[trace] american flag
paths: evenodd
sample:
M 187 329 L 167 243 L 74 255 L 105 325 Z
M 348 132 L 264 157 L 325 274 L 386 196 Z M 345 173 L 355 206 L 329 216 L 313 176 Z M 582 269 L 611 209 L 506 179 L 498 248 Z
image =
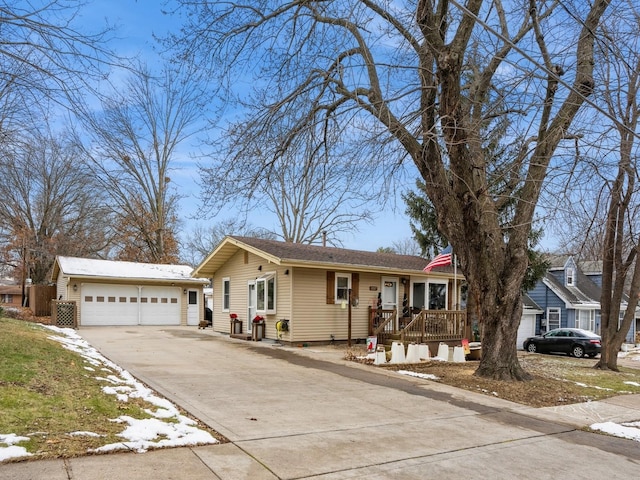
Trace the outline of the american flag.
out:
M 449 245 L 441 251 L 423 270 L 425 272 L 429 272 L 435 267 L 446 266 L 451 264 L 452 260 L 452 249 L 451 245 Z

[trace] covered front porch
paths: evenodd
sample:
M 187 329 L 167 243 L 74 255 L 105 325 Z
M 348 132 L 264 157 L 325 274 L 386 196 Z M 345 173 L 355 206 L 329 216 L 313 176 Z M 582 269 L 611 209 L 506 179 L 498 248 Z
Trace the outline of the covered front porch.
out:
M 406 345 L 410 343 L 424 343 L 429 345 L 432 352 L 437 351 L 437 345 L 442 342 L 451 345 L 459 345 L 462 339 L 471 339 L 471 328 L 468 323 L 466 310 L 429 310 L 425 309 L 413 312 L 409 316 L 399 317 L 397 309 L 384 309 L 369 307 L 369 336 L 376 336 L 378 345 L 389 345 L 393 342 L 400 342 Z

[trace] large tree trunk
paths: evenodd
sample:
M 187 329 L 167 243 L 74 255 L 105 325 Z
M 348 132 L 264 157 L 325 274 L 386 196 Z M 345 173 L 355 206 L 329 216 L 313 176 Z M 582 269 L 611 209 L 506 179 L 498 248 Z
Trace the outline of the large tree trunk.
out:
M 487 215 L 469 215 L 457 229 L 451 232 L 451 241 L 461 261 L 461 269 L 469 283 L 470 294 L 476 304 L 476 310 L 481 327 L 482 359 L 475 375 L 500 380 L 527 380 L 532 377 L 522 369 L 517 356 L 517 332 L 522 314 L 521 285 L 528 263 L 526 234 L 513 234 L 508 245 L 492 240 L 501 237 L 502 233 L 498 226 L 492 224 Z M 470 239 L 473 230 L 490 233 Z
M 488 297 L 480 304 L 480 318 L 483 325 L 482 333 L 482 360 L 474 375 L 500 380 L 528 380 L 532 377 L 521 366 L 517 357 L 516 339 L 522 311 L 521 307 L 520 294 L 499 305 L 492 301 L 487 301 Z M 491 295 L 488 291 L 484 293 Z
M 476 375 L 503 380 L 525 380 L 531 378 L 518 363 L 516 339 L 522 313 L 521 290 L 528 263 L 527 246 L 535 209 L 547 172 L 548 165 L 584 100 L 593 90 L 594 36 L 599 20 L 610 1 L 599 0 L 594 3 L 584 23 L 576 52 L 577 63 L 574 85 L 563 102 L 555 101 L 562 69 L 548 68 L 546 95 L 533 148 L 528 142 L 522 144 L 512 163 L 515 168 L 528 162 L 527 173 L 518 179 L 519 186 L 496 193 L 489 160 L 482 146 L 483 105 L 486 101 L 491 78 L 501 60 L 489 63 L 483 73 L 472 77 L 467 85 L 463 65 L 468 44 L 482 2 L 477 0 L 467 1 L 468 15 L 460 19 L 455 36 L 449 43 L 442 28 L 433 27 L 447 25 L 447 12 L 426 0 L 418 3 L 417 20 L 427 41 L 427 48 L 422 57 L 422 70 L 436 75 L 423 74 L 423 149 L 414 160 L 424 179 L 427 193 L 436 210 L 439 230 L 448 238 L 461 263 L 461 268 L 477 301 L 482 330 L 483 357 Z M 501 209 L 506 202 L 512 202 L 513 216 L 508 223 L 501 218 Z M 530 12 L 532 24 L 538 22 L 533 1 Z M 536 40 L 545 56 L 544 37 L 537 35 Z M 447 154 L 441 153 L 443 139 Z M 510 47 L 506 45 L 502 55 L 506 55 Z M 462 85 L 467 87 L 463 96 Z

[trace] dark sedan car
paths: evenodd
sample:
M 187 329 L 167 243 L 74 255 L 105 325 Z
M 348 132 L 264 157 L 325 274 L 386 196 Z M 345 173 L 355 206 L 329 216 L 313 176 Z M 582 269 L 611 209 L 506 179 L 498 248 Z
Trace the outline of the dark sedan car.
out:
M 524 349 L 529 352 L 550 353 L 565 353 L 580 358 L 586 355 L 590 357 L 594 357 L 601 352 L 601 337 L 591 332 L 585 330 L 573 328 L 561 328 L 552 330 L 541 336 L 530 337 L 525 340 L 523 344 Z

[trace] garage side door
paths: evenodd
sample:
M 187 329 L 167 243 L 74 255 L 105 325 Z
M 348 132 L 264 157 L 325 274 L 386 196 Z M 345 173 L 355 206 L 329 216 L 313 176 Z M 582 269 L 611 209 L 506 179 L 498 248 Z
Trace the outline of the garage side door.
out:
M 140 297 L 141 319 L 141 325 L 180 325 L 181 303 L 180 305 L 182 293 L 180 288 L 171 287 L 143 286 Z
M 99 284 L 83 284 L 81 293 L 80 324 L 85 326 L 108 325 L 137 325 L 138 321 L 138 289 L 134 286 Z

